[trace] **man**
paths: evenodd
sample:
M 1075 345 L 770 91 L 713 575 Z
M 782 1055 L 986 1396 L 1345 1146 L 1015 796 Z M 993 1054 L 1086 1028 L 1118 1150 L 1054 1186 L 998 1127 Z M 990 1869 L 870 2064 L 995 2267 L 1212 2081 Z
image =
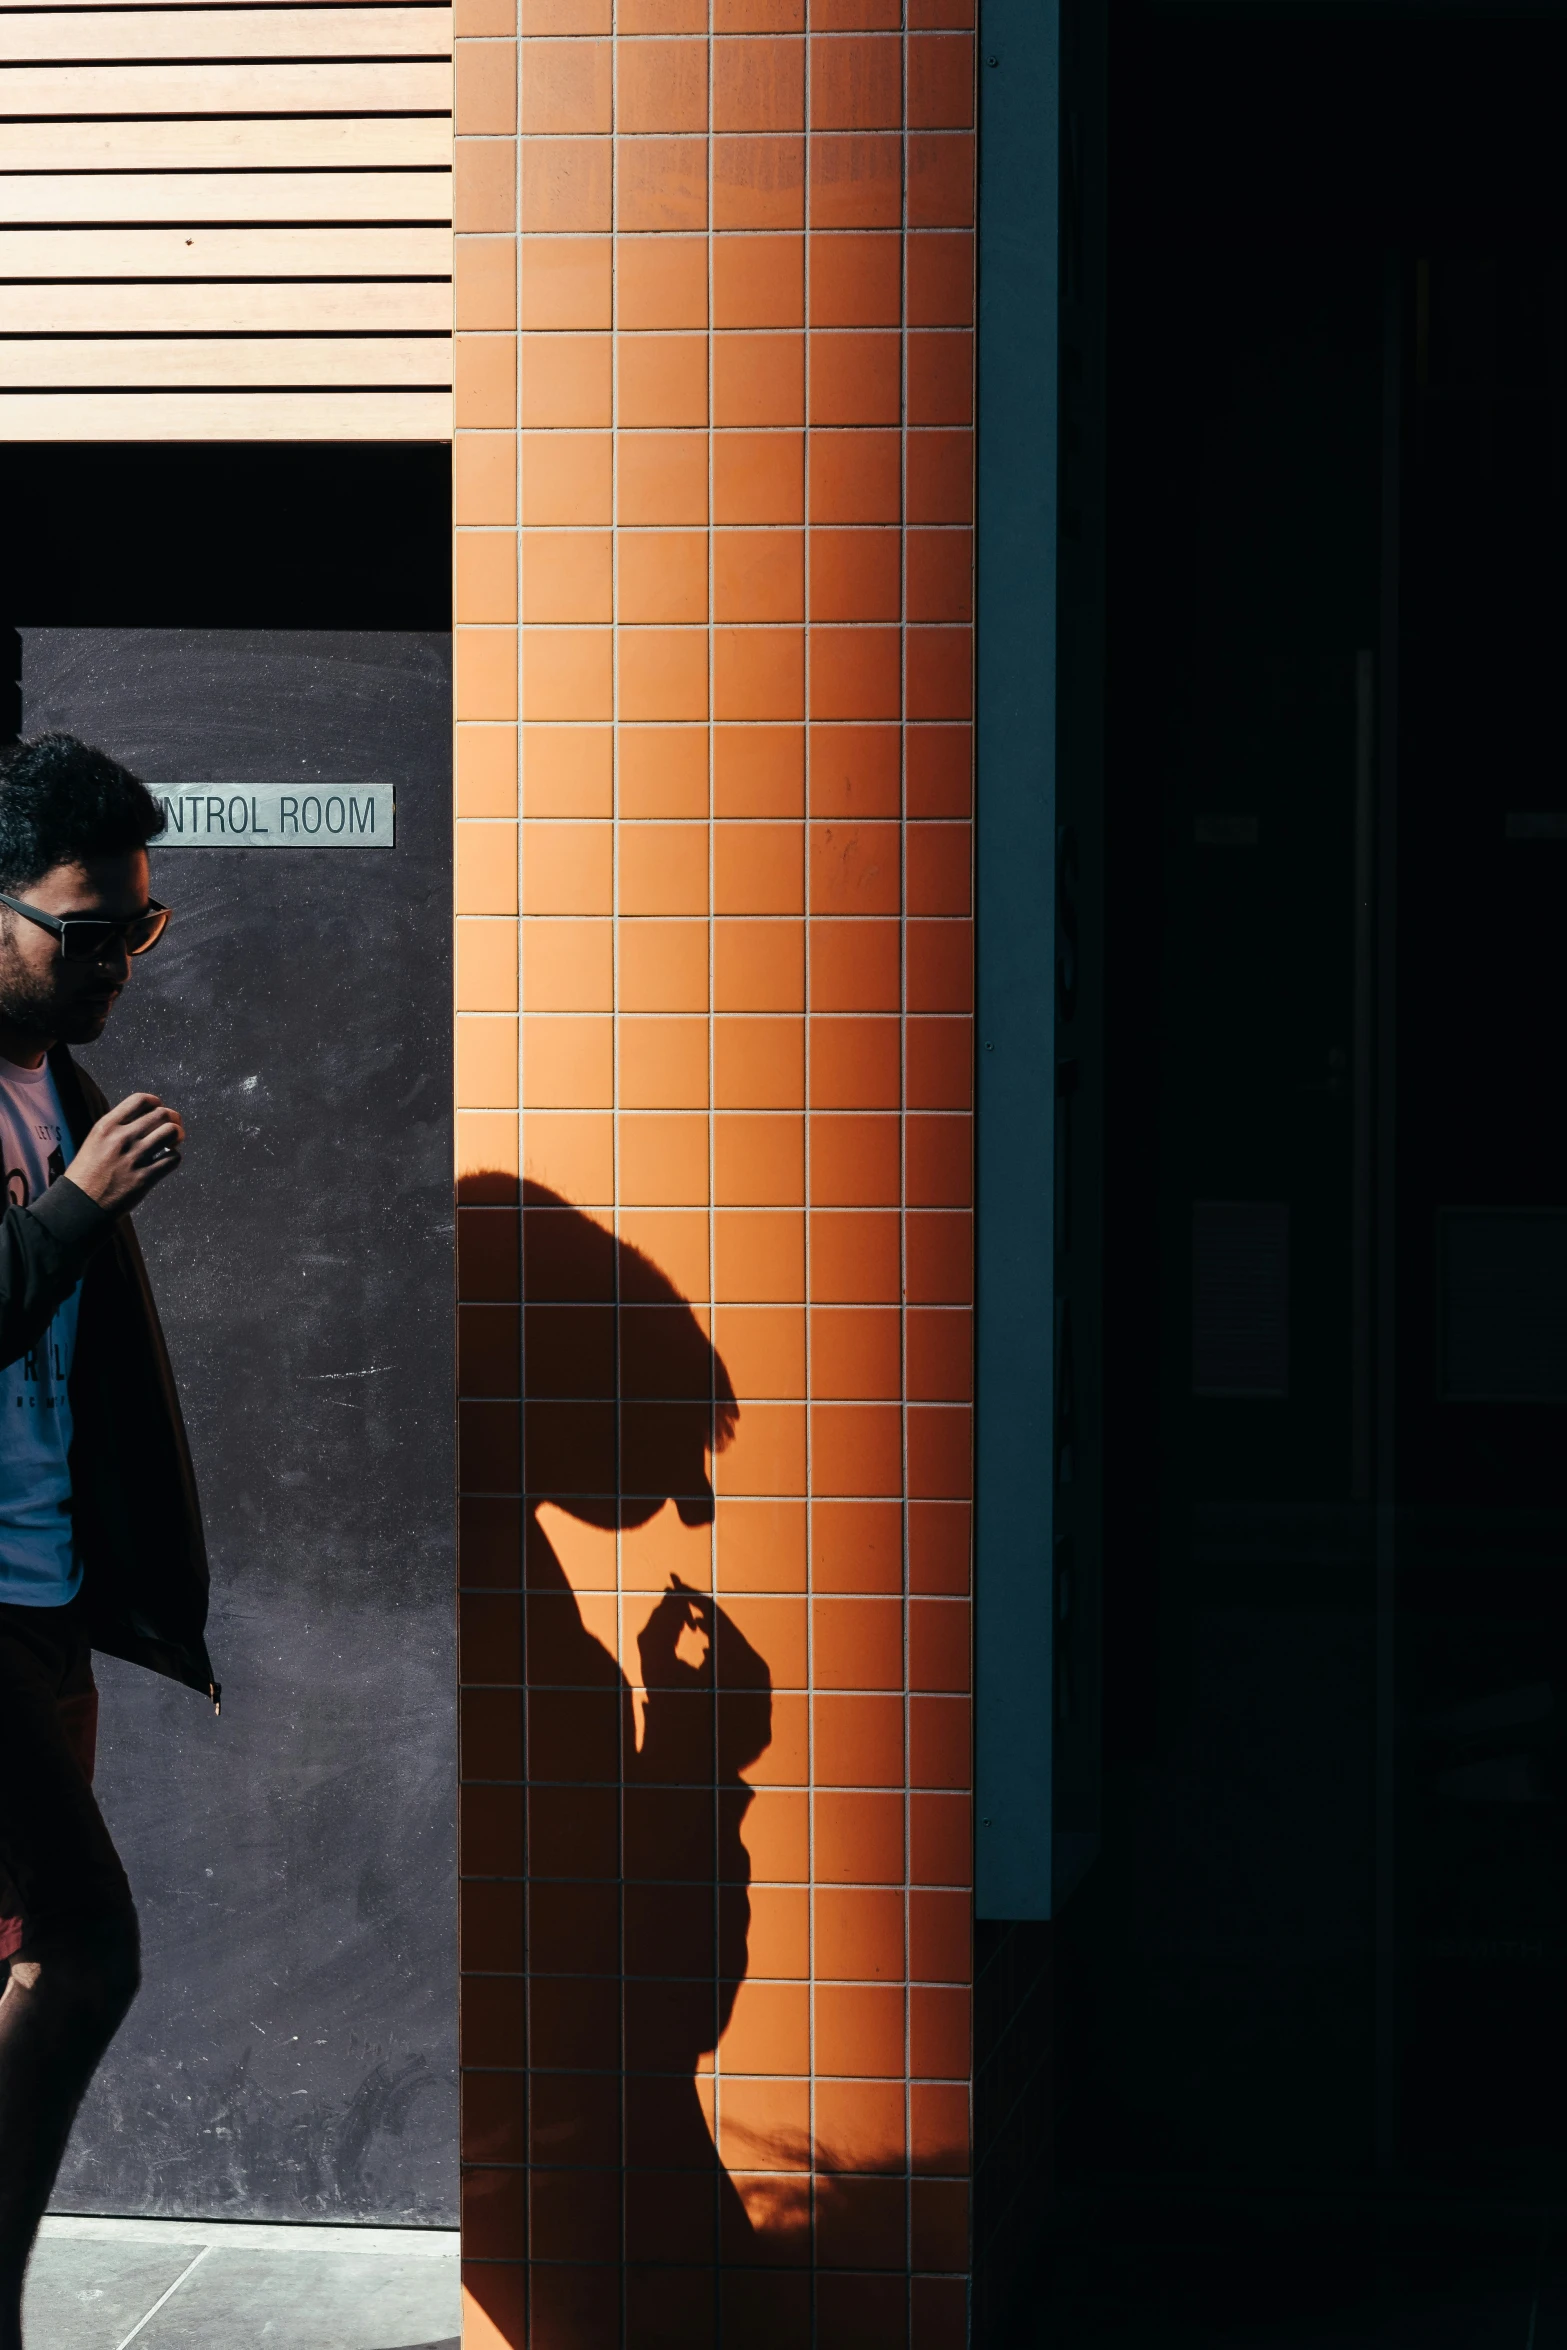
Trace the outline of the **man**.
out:
M 218 1699 L 204 1640 L 208 1579 L 197 1497 L 172 1377 L 128 1211 L 181 1165 L 182 1121 L 152 1093 L 134 1093 L 111 1109 L 67 1049 L 99 1038 L 135 957 L 155 946 L 170 917 L 149 895 L 146 846 L 164 827 L 158 803 L 124 767 L 66 735 L 44 735 L 0 760 L 0 1138 L 6 1197 L 0 1221 L 0 1962 L 10 1960 L 0 2007 L 0 2350 L 21 2350 L 21 2293 L 26 2262 L 82 2095 L 138 1987 L 137 1920 L 125 1874 L 91 1792 L 96 1717 L 91 1648 L 133 1659 Z

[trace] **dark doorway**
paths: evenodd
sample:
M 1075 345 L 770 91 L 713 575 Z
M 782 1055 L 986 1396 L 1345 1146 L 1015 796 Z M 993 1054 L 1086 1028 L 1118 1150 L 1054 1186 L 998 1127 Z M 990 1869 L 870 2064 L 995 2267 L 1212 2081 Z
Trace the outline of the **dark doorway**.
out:
M 1567 175 L 1550 101 L 1567 65 L 1567 29 L 1548 12 L 1125 7 L 1112 11 L 1107 1304 L 1106 1822 L 1102 1863 L 1062 1922 L 1060 2176 L 1078 2223 L 1062 2242 L 1062 2290 L 1086 2341 L 1118 2341 L 1113 2295 L 1182 2307 L 1180 2340 L 1271 2340 L 1315 2309 L 1316 2339 L 1393 2340 L 1394 2304 L 1487 2310 L 1474 2339 L 1544 2342 L 1560 2252 L 1544 2225 L 1567 2163 L 1567 1829 L 1561 1743 L 1567 1716 L 1567 1124 L 1554 1081 L 1567 825 L 1559 682 L 1567 414 Z M 1117 2245 L 1114 2295 L 1096 2264 Z
M 105 1659 L 101 1791 L 139 1899 L 146 1986 L 82 2113 L 59 2192 L 60 2207 L 95 2212 L 450 2225 L 456 2217 L 455 1703 L 452 1537 L 453 1222 L 450 1119 L 450 671 L 445 450 L 11 451 L 0 469 L 30 520 L 4 564 L 23 732 L 61 726 L 103 744 L 153 784 L 392 785 L 395 847 L 155 847 L 152 888 L 177 911 L 166 945 L 142 967 L 90 1067 L 111 1097 L 147 1084 L 179 1103 L 192 1136 L 187 1168 L 139 1221 L 189 1421 L 213 1561 L 212 1649 L 225 1688 L 221 1720 L 184 1692 Z

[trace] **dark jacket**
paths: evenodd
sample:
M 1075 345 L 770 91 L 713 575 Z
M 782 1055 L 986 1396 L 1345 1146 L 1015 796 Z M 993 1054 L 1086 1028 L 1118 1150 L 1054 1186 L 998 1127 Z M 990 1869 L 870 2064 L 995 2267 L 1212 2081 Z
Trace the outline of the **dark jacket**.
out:
M 84 1571 L 83 1592 L 92 1647 L 149 1667 L 217 1701 L 219 1692 L 205 1645 L 208 1570 L 198 1497 L 175 1385 L 139 1246 L 128 1217 L 112 1218 L 64 1175 L 28 1207 L 10 1207 L 0 1220 L 0 1367 L 16 1360 L 36 1342 L 78 1281 L 83 1282 L 71 1389 L 74 1435 L 71 1462 L 75 1540 Z M 75 1146 L 108 1105 L 101 1091 L 60 1045 L 48 1060 Z

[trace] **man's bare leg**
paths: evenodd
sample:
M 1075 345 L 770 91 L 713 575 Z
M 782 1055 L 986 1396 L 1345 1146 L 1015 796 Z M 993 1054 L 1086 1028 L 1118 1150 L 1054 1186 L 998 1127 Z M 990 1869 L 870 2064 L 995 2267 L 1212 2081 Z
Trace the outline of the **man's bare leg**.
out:
M 0 2350 L 22 2350 L 21 2300 L 26 2264 L 86 2088 L 133 2000 L 140 1976 L 134 1921 L 121 1924 L 97 1927 L 66 1942 L 52 1940 L 50 1954 L 39 1960 L 15 1959 L 0 2002 Z

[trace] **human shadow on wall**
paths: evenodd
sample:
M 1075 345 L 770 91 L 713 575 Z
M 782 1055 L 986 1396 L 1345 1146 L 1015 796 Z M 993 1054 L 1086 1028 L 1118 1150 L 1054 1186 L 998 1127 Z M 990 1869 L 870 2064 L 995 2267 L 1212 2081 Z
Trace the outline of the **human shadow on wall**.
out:
M 631 1537 L 671 1507 L 683 1529 L 707 1528 L 716 1515 L 708 1458 L 730 1440 L 740 1416 L 729 1374 L 685 1298 L 649 1258 L 543 1187 L 526 1183 L 522 1226 L 526 1737 L 534 2161 L 561 2173 L 534 2172 L 532 2252 L 536 2261 L 607 2258 L 696 2269 L 755 2257 L 757 2240 L 743 2202 L 718 2155 L 697 2083 L 729 2021 L 748 1966 L 750 1860 L 741 1830 L 753 1794 L 742 1776 L 771 1743 L 770 1668 L 708 1591 L 671 1569 L 661 1591 L 651 1589 L 642 1552 L 617 1593 L 581 1591 L 562 1559 L 564 1519 L 616 1538 L 585 1546 L 601 1560 L 631 1559 Z M 565 2166 L 600 2165 L 612 2148 L 617 2110 L 623 2114 L 623 2210 L 605 2185 Z M 663 2332 L 650 2307 L 647 2339 Z
M 795 2350 L 814 2336 L 859 2344 L 906 2340 L 911 2246 L 943 2338 L 961 2338 L 968 2258 L 967 2093 L 949 2047 L 935 2049 L 921 2145 L 905 2145 L 901 1968 L 857 1944 L 850 1996 L 890 1988 L 898 2005 L 897 2054 L 885 2038 L 838 2047 L 809 2123 L 797 2046 L 777 2042 L 766 1995 L 804 1974 L 804 1953 L 782 1907 L 753 1925 L 746 1774 L 772 1782 L 794 1739 L 781 1706 L 775 1735 L 773 1673 L 709 1589 L 715 1505 L 709 1462 L 740 1424 L 732 1380 L 689 1303 L 660 1267 L 553 1192 L 510 1175 L 463 1181 L 464 1404 L 490 1431 L 462 1449 L 478 1612 L 506 1653 L 464 1633 L 468 1696 L 493 1697 L 497 1733 L 472 1778 L 526 1779 L 527 1810 L 474 1805 L 473 1868 L 500 1898 L 475 1903 L 467 2013 L 468 2285 L 486 2341 L 539 2350 Z M 712 2057 L 753 1971 L 763 2000 L 735 2031 L 758 2070 L 717 2065 L 715 2135 Z M 512 1662 L 518 1570 L 525 1584 L 525 1664 Z M 526 2045 L 521 2027 L 522 1907 L 527 1895 Z M 964 1963 L 942 1961 L 937 1981 L 966 1980 Z

